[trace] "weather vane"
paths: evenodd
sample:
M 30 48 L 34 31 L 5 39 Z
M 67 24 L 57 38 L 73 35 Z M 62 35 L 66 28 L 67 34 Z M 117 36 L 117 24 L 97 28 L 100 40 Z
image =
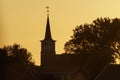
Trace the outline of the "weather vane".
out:
M 49 6 L 45 7 L 47 8 L 47 14 L 49 17 Z

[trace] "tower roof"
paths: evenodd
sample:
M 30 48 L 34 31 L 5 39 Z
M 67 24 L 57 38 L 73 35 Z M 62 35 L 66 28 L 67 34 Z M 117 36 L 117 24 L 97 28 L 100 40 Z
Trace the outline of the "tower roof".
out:
M 50 26 L 49 13 L 49 7 L 47 5 L 46 9 L 47 7 L 47 18 L 46 27 L 45 36 L 44 40 L 49 40 L 56 41 L 52 39 L 51 31 Z
M 45 36 L 45 40 L 51 40 L 52 39 L 50 26 L 49 15 L 47 17 L 46 29 Z
M 46 28 L 45 36 L 44 40 L 54 40 L 52 38 L 50 26 L 49 15 L 47 15 L 47 19 Z

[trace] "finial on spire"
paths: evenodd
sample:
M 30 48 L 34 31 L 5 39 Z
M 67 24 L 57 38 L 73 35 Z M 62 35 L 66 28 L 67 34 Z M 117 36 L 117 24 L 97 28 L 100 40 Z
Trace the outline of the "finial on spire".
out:
M 45 7 L 47 8 L 47 14 L 49 17 L 49 6 Z

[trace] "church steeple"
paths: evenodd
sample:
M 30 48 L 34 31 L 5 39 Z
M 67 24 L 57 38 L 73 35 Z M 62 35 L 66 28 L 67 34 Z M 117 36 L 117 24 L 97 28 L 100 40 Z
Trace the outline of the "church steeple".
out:
M 47 8 L 47 18 L 46 29 L 45 36 L 44 40 L 54 40 L 52 38 L 50 26 L 49 15 L 49 7 L 45 7 Z
M 46 28 L 45 36 L 45 40 L 52 40 L 51 31 L 50 26 L 49 15 L 47 15 L 47 19 Z
M 50 27 L 49 14 L 49 7 L 45 7 L 47 8 L 47 16 L 46 29 L 45 36 L 44 40 L 41 41 L 41 54 L 44 55 L 55 55 L 55 40 L 52 39 L 51 31 Z

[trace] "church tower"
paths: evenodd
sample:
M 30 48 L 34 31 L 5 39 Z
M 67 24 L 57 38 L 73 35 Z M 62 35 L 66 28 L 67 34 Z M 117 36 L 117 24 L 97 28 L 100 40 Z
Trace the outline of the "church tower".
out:
M 55 40 L 52 39 L 51 31 L 50 27 L 49 14 L 49 7 L 45 7 L 47 8 L 47 19 L 46 28 L 45 37 L 42 41 L 41 39 L 41 64 L 45 63 L 43 62 L 47 60 L 44 59 L 48 57 L 45 56 L 50 56 L 55 55 L 56 51 L 55 53 Z

